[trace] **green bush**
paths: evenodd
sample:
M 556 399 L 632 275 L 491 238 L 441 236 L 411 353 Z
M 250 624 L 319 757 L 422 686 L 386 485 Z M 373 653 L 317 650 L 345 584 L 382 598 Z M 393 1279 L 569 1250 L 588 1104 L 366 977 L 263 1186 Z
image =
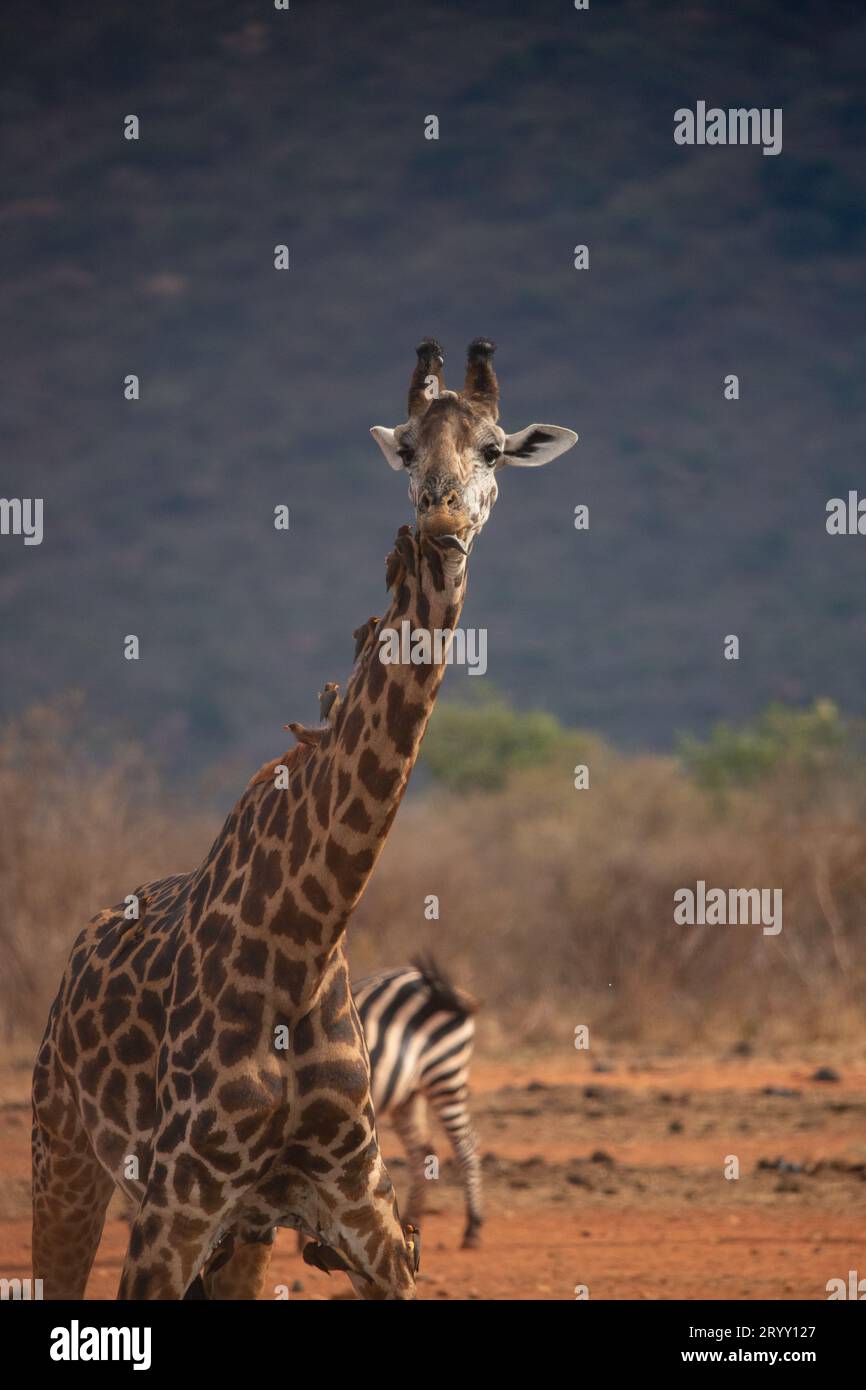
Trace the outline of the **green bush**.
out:
M 436 780 L 455 792 L 470 789 L 496 790 L 504 786 L 511 771 L 533 767 L 549 761 L 567 733 L 554 715 L 539 711 L 517 711 L 501 695 L 487 691 L 478 697 L 456 702 L 444 702 L 436 708 L 422 748 L 422 758 Z
M 700 784 L 713 791 L 753 785 L 781 771 L 791 770 L 809 777 L 837 764 L 841 753 L 852 750 L 860 732 L 853 722 L 844 720 L 834 702 L 819 698 L 809 708 L 797 709 L 774 702 L 754 722 L 736 730 L 726 723 L 717 724 L 706 743 L 688 736 L 680 739 L 678 750 L 684 766 Z

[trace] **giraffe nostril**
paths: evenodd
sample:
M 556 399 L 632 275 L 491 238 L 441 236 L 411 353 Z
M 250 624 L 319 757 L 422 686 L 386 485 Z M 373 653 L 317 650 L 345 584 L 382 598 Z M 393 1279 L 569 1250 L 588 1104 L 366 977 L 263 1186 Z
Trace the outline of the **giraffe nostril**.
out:
M 444 499 L 444 504 L 450 508 L 457 508 L 460 504 L 460 499 L 458 493 L 452 489 Z
M 419 510 L 424 511 L 428 510 L 431 505 L 432 501 L 430 494 L 426 491 L 421 494 L 419 501 Z

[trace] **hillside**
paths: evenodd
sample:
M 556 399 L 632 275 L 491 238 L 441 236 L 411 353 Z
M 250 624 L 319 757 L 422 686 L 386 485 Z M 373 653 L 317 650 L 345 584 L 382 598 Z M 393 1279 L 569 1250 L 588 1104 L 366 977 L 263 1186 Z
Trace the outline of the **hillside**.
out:
M 866 16 L 852 3 L 596 5 L 581 14 L 560 3 L 515 5 L 293 3 L 288 13 L 251 0 L 79 6 L 59 14 L 12 0 L 5 9 L 2 332 L 7 343 L 0 420 L 3 495 L 45 497 L 45 540 L 38 548 L 0 537 L 1 715 L 65 689 L 84 689 L 94 723 L 126 726 L 179 776 L 229 756 L 248 768 L 281 746 L 283 721 L 313 717 L 316 690 L 349 670 L 352 628 L 383 603 L 383 555 L 408 512 L 403 482 L 386 469 L 367 428 L 401 420 L 415 342 L 435 332 L 459 384 L 464 343 L 481 332 L 497 339 L 505 427 L 546 420 L 578 429 L 578 449 L 540 473 L 513 470 L 474 557 L 465 623 L 489 628 L 489 678 L 510 696 L 631 746 L 669 747 L 675 733 L 753 714 L 773 699 L 804 702 L 822 694 L 860 712 L 866 680 L 861 614 L 865 539 L 827 537 L 824 504 L 862 481 L 865 179 L 862 90 Z M 770 159 L 754 148 L 680 148 L 672 140 L 674 109 L 698 101 L 784 108 L 784 151 Z M 740 663 L 722 662 L 722 637 L 741 636 Z M 290 245 L 291 271 L 274 272 L 274 243 Z M 125 634 L 141 637 L 141 661 L 122 660 Z M 141 401 L 122 399 L 126 373 L 141 376 Z M 276 504 L 291 506 L 290 532 L 272 529 Z M 722 399 L 726 373 L 740 375 L 741 400 Z M 590 246 L 590 270 L 572 269 L 574 244 Z M 590 531 L 573 530 L 573 507 L 590 505 Z M 126 114 L 140 116 L 141 140 L 121 138 Z M 423 140 L 426 114 L 439 114 L 440 141 Z

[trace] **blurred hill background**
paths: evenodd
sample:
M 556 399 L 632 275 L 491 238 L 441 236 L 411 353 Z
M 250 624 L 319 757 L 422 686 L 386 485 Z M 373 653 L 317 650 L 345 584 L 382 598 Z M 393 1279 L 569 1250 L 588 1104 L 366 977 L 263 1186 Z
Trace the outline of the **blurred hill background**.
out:
M 439 706 L 423 750 L 430 786 L 402 809 L 347 935 L 354 977 L 432 948 L 459 981 L 485 1001 L 478 1021 L 485 1048 L 499 1052 L 526 1048 L 573 1049 L 575 1025 L 588 1022 L 605 1044 L 803 1049 L 832 1044 L 862 1051 L 866 949 L 866 804 L 865 721 L 845 719 L 829 700 L 796 710 L 775 705 L 743 727 L 718 726 L 707 741 L 686 740 L 677 757 L 621 753 L 597 736 L 562 726 L 551 714 L 517 712 L 498 696 Z M 0 1036 L 27 1049 L 38 1039 L 73 937 L 92 913 L 152 880 L 200 863 L 223 818 L 193 793 L 164 785 L 143 748 L 121 743 L 94 760 L 92 727 L 85 710 L 68 700 L 32 710 L 0 734 L 0 958 Z M 673 893 L 701 878 L 709 887 L 780 888 L 783 896 L 782 931 L 765 937 L 759 925 L 676 925 Z M 575 791 L 572 772 L 579 763 L 590 768 L 589 789 Z
M 671 750 L 679 732 L 704 740 L 717 720 L 753 721 L 771 700 L 808 706 L 819 695 L 862 715 L 866 674 L 862 611 L 865 539 L 827 537 L 824 504 L 863 480 L 866 191 L 862 86 L 866 15 L 857 3 L 626 3 L 576 12 L 568 3 L 364 4 L 295 0 L 285 13 L 260 0 L 38 7 L 12 0 L 4 7 L 2 238 L 2 495 L 45 498 L 44 544 L 0 538 L 3 715 L 74 688 L 85 692 L 89 737 L 129 730 L 175 786 L 227 759 L 245 774 L 282 745 L 284 720 L 312 718 L 321 681 L 346 677 L 353 627 L 383 603 L 383 555 L 408 512 L 403 482 L 387 469 L 367 429 L 402 419 L 415 342 L 429 332 L 444 341 L 451 381 L 461 382 L 463 345 L 477 333 L 497 339 L 505 427 L 546 420 L 578 429 L 578 449 L 540 473 L 512 470 L 474 556 L 465 624 L 489 628 L 489 679 L 513 702 L 599 732 L 621 749 Z M 784 108 L 784 149 L 775 159 L 754 148 L 680 148 L 673 143 L 673 110 L 697 102 Z M 741 661 L 722 661 L 722 637 L 740 635 Z M 291 271 L 274 272 L 273 245 L 289 244 Z M 125 634 L 141 637 L 141 661 L 122 659 Z M 723 376 L 740 375 L 741 400 L 723 400 Z M 291 531 L 273 530 L 276 504 L 291 506 Z M 123 378 L 140 375 L 141 401 L 123 400 Z M 590 246 L 590 270 L 573 270 L 574 244 Z M 590 505 L 590 531 L 573 530 L 576 504 Z M 140 141 L 122 139 L 127 113 L 141 118 Z M 439 115 L 439 142 L 423 139 L 425 115 Z

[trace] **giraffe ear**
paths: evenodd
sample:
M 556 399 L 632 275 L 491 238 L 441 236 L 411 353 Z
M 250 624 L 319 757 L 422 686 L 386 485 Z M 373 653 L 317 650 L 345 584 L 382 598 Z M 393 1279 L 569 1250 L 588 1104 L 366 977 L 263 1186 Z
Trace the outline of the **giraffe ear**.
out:
M 391 468 L 395 470 L 400 470 L 404 468 L 404 463 L 397 451 L 397 446 L 395 434 L 395 430 L 380 426 L 373 426 L 370 431 L 382 450 Z
M 572 447 L 578 440 L 577 433 L 567 428 L 543 424 L 532 424 L 523 430 L 506 436 L 501 463 L 524 467 L 536 467 L 547 463 Z

